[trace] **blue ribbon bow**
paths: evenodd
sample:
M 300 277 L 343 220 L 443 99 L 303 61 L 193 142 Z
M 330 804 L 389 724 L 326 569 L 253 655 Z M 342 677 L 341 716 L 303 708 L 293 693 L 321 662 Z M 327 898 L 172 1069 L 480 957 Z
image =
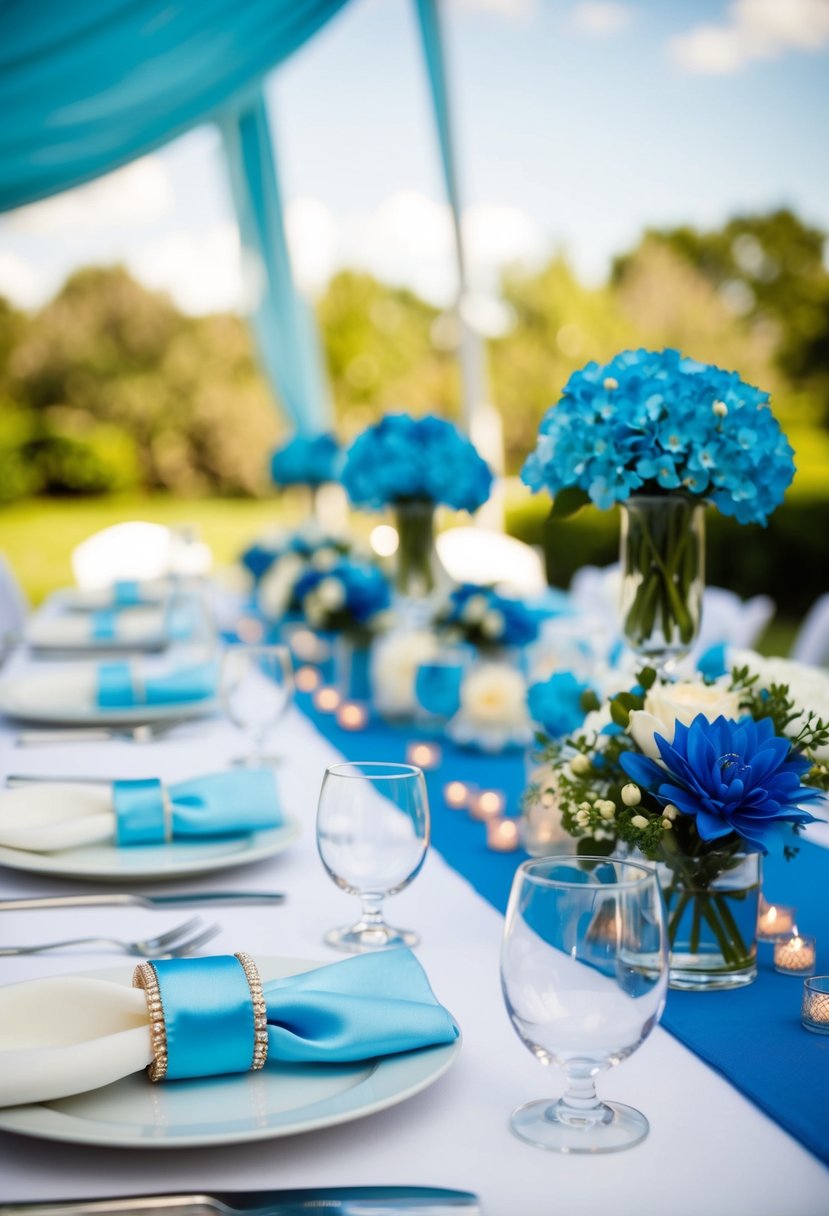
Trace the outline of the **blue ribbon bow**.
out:
M 119 847 L 160 844 L 173 839 L 208 838 L 243 835 L 260 830 L 279 826 L 283 821 L 274 774 L 269 769 L 251 769 L 209 775 L 164 787 L 159 779 L 124 780 L 113 782 L 113 803 L 116 819 L 116 842 Z
M 346 1063 L 456 1041 L 460 1031 L 448 1011 L 437 1002 L 423 969 L 409 950 L 401 948 L 356 957 L 300 974 L 262 984 L 267 1010 L 268 1062 L 317 1063 Z M 167 1080 L 247 1072 L 253 1057 L 253 1007 L 243 968 L 233 955 L 209 958 L 159 960 L 152 963 L 158 979 L 167 1038 Z
M 145 676 L 136 673 L 128 662 L 101 663 L 98 668 L 96 701 L 99 708 L 127 708 L 135 706 L 205 701 L 215 697 L 219 669 L 215 660 L 157 675 Z

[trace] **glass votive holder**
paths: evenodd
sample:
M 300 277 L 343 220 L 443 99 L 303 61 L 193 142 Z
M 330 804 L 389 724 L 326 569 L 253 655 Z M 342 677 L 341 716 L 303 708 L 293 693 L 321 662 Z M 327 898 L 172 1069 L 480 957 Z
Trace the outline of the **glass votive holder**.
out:
M 798 976 L 810 976 L 814 973 L 816 961 L 816 945 L 815 938 L 795 932 L 790 936 L 776 941 L 774 945 L 774 954 L 773 958 L 775 970 L 783 974 Z
M 804 981 L 801 1014 L 802 1025 L 813 1033 L 829 1035 L 829 976 L 815 976 L 808 978 Z
M 442 750 L 437 744 L 419 741 L 410 743 L 407 748 L 406 755 L 407 763 L 425 770 L 436 769 L 440 765 L 442 758 Z
M 766 902 L 762 896 L 758 908 L 757 936 L 759 940 L 772 942 L 784 937 L 791 936 L 795 928 L 795 907 L 780 905 Z

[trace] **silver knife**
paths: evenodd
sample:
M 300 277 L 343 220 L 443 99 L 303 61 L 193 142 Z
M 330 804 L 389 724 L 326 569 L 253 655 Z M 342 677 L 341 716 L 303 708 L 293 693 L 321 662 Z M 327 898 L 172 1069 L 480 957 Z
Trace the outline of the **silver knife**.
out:
M 91 906 L 134 906 L 148 908 L 164 908 L 189 905 L 214 905 L 218 904 L 242 906 L 265 905 L 277 905 L 285 902 L 286 895 L 276 892 L 189 892 L 150 896 L 124 891 L 106 893 L 95 893 L 0 899 L 0 911 L 11 911 Z
M 351 1187 L 208 1194 L 194 1193 L 38 1203 L 0 1205 L 0 1216 L 156 1216 L 163 1212 L 174 1212 L 184 1216 L 244 1216 L 305 1216 L 309 1213 L 333 1213 L 337 1216 L 452 1216 L 461 1210 L 470 1216 L 481 1211 L 477 1195 L 467 1192 L 435 1188 L 394 1186 L 390 1187 Z

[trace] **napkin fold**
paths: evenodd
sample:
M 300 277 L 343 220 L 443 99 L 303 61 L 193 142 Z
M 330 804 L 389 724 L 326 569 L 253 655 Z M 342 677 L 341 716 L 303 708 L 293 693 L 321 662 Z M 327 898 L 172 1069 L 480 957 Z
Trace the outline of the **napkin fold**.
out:
M 409 951 L 403 948 L 359 956 L 289 977 L 262 983 L 267 1010 L 267 1068 L 280 1062 L 318 1064 L 357 1062 L 456 1040 L 460 1031 L 449 1013 L 436 999 L 421 965 Z M 0 1106 L 49 1101 L 99 1088 L 145 1068 L 153 1059 L 145 993 L 125 983 L 72 975 L 25 982 L 0 989 Z M 208 959 L 193 959 L 192 964 L 210 963 Z
M 162 673 L 145 675 L 138 666 L 125 662 L 102 663 L 97 668 L 96 702 L 99 708 L 127 708 L 144 705 L 161 705 L 182 702 L 196 702 L 212 699 L 216 695 L 218 680 L 218 662 L 210 661 L 178 668 Z
M 116 842 L 121 845 L 162 843 L 165 838 L 165 806 L 169 806 L 172 839 L 214 838 L 236 836 L 279 826 L 283 819 L 275 777 L 270 769 L 245 769 L 203 776 L 163 787 L 158 780 L 121 781 L 108 785 L 46 783 L 0 792 L 0 846 L 37 852 L 55 852 L 103 842 Z

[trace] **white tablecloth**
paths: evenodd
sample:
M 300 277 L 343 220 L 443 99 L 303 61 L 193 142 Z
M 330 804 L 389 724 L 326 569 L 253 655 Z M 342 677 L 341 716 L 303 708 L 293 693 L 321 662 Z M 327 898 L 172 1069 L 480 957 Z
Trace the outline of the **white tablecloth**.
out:
M 502 918 L 433 851 L 413 885 L 390 903 L 391 920 L 419 929 L 423 943 L 418 952 L 437 994 L 457 1018 L 464 1032 L 463 1051 L 450 1072 L 427 1091 L 390 1110 L 338 1128 L 249 1146 L 175 1152 L 98 1150 L 0 1135 L 0 1200 L 30 1200 L 194 1189 L 242 1189 L 365 1184 L 423 1184 L 476 1191 L 488 1216 L 549 1216 L 550 1212 L 652 1216 L 816 1216 L 829 1208 L 829 1170 L 666 1032 L 658 1028 L 633 1057 L 601 1080 L 600 1094 L 635 1105 L 649 1116 L 652 1131 L 644 1143 L 630 1151 L 588 1159 L 548 1154 L 519 1143 L 506 1128 L 509 1111 L 526 1100 L 561 1093 L 560 1076 L 538 1064 L 519 1042 L 508 1020 L 500 993 L 498 962 Z M 197 882 L 201 888 L 283 890 L 290 898 L 284 907 L 226 908 L 218 913 L 224 931 L 208 950 L 333 959 L 339 957 L 321 943 L 324 929 L 354 917 L 357 902 L 337 889 L 323 871 L 314 843 L 314 817 L 322 771 L 337 756 L 306 719 L 293 710 L 278 740 L 286 760 L 279 773 L 285 807 L 305 825 L 302 839 L 291 851 L 265 863 Z M 0 733 L 0 771 L 176 779 L 215 770 L 240 750 L 241 740 L 229 726 L 217 720 L 182 728 L 178 736 L 146 745 L 115 742 L 19 750 L 9 727 Z M 3 942 L 19 944 L 100 930 L 100 909 L 0 914 Z M 117 964 L 120 955 L 65 954 L 0 960 L 2 983 Z M 184 918 L 182 911 L 106 910 L 106 925 L 114 934 L 129 938 L 162 931 Z M 68 891 L 72 884 L 7 871 L 0 874 L 0 896 Z M 793 980 L 793 1007 L 800 999 Z

